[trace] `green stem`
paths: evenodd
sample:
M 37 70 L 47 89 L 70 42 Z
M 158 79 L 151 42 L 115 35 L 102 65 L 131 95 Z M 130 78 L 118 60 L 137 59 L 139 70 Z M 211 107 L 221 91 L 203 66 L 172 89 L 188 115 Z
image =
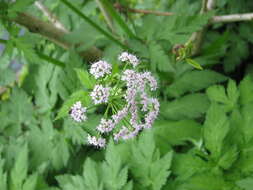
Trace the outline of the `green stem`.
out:
M 106 115 L 106 119 L 108 114 L 109 109 L 111 106 L 111 104 L 108 104 L 106 110 L 104 114 L 105 117 Z
M 65 63 L 51 57 L 37 51 L 35 51 L 38 56 L 39 57 L 44 60 L 48 62 L 61 67 L 65 67 Z
M 1 39 L 0 38 L 0 43 L 6 44 L 7 42 L 7 40 Z
M 88 17 L 85 15 L 77 8 L 67 0 L 61 0 L 62 4 L 63 3 L 79 16 L 87 22 L 93 27 L 108 38 L 109 39 L 111 40 L 120 46 L 124 49 L 129 49 L 128 47 L 115 38 L 106 31 L 103 29 L 98 25 L 94 22 Z

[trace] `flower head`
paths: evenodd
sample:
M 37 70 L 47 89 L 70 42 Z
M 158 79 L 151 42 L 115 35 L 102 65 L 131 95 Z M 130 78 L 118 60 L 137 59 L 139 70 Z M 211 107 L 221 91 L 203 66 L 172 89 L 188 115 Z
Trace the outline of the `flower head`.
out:
M 82 105 L 80 101 L 76 102 L 71 108 L 70 113 L 70 117 L 77 122 L 81 122 L 86 120 L 87 118 L 87 116 L 85 114 L 87 110 L 86 107 L 82 107 Z
M 88 135 L 87 140 L 88 144 L 96 146 L 101 148 L 105 147 L 106 143 L 106 140 L 105 139 L 100 137 L 101 138 L 96 138 L 98 137 Z
M 95 104 L 99 104 L 108 102 L 108 100 L 110 93 L 109 94 L 110 88 L 108 87 L 104 87 L 101 85 L 95 85 L 94 89 L 93 90 L 90 94 L 91 97 L 94 103 Z
M 90 72 L 96 79 L 103 77 L 107 74 L 110 74 L 111 73 L 111 69 L 112 69 L 111 65 L 109 64 L 105 61 L 99 60 L 101 61 L 96 62 L 91 65 Z
M 134 55 L 127 52 L 123 52 L 118 56 L 118 60 L 124 62 L 129 61 L 131 65 L 132 63 L 133 67 L 136 67 L 139 63 L 139 59 Z
M 102 118 L 99 125 L 97 126 L 97 130 L 102 133 L 107 133 L 111 131 L 112 131 L 115 126 L 114 122 L 110 119 L 108 120 L 107 120 L 103 118 Z

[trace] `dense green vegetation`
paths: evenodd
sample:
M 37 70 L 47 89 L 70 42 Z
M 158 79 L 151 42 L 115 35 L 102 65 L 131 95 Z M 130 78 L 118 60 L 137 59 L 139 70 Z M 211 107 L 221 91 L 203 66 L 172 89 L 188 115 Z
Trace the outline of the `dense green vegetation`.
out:
M 0 190 L 161 190 L 253 190 L 253 72 L 252 63 L 253 7 L 252 0 L 190 0 L 63 0 L 46 0 L 42 1 L 28 0 L 0 0 Z M 96 128 L 104 116 L 115 114 L 115 110 L 120 110 L 122 104 L 127 103 L 122 95 L 129 86 L 119 83 L 123 70 L 131 68 L 118 60 L 118 55 L 126 51 L 138 56 L 140 63 L 135 69 L 139 72 L 150 71 L 158 82 L 156 91 L 146 93 L 151 97 L 157 98 L 160 103 L 160 112 L 151 129 L 141 129 L 139 134 L 130 139 L 115 141 L 112 134 L 106 135 L 106 146 L 102 148 L 90 145 L 87 140 L 90 135 L 94 135 Z M 108 106 L 100 105 L 93 105 L 90 93 L 97 83 L 105 85 L 113 85 L 113 95 Z M 105 60 L 112 65 L 112 74 L 103 79 L 98 79 L 91 74 L 91 64 L 99 60 Z M 87 108 L 87 121 L 77 122 L 70 117 L 73 104 L 79 101 Z M 139 113 L 139 122 L 146 119 Z M 153 110 L 155 106 L 150 103 L 148 110 Z M 126 118 L 124 124 L 131 125 Z

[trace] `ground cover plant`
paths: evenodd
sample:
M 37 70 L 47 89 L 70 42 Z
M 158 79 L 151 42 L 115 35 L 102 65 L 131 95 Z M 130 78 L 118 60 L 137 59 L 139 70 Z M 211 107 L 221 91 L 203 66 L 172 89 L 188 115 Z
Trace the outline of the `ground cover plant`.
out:
M 155 190 L 253 190 L 253 97 L 252 36 L 253 4 L 251 0 L 190 0 L 72 0 L 0 0 L 0 190 Z

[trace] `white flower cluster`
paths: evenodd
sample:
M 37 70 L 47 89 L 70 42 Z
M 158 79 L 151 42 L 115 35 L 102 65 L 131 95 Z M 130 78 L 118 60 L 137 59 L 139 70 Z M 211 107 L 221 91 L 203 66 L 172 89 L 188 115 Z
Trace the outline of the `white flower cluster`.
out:
M 95 105 L 96 104 L 107 103 L 108 101 L 110 88 L 108 87 L 103 87 L 103 85 L 95 85 L 94 89 L 93 90 L 90 94 L 91 97 Z
M 104 135 L 112 134 L 115 141 L 126 140 L 134 137 L 140 133 L 144 129 L 151 128 L 158 115 L 160 106 L 158 100 L 150 96 L 151 92 L 157 90 L 157 82 L 154 76 L 148 71 L 142 72 L 138 72 L 136 68 L 139 63 L 138 57 L 127 52 L 123 52 L 118 56 L 118 60 L 125 63 L 124 68 L 126 69 L 119 75 L 111 75 L 112 66 L 105 61 L 99 61 L 92 64 L 90 70 L 90 74 L 94 76 L 95 79 L 99 79 L 98 82 L 90 93 L 90 97 L 95 105 L 102 104 L 106 104 L 107 108 L 104 116 L 96 128 L 98 135 L 96 136 L 88 136 L 87 140 L 89 144 L 102 148 L 107 144 Z M 85 111 L 87 110 L 81 106 L 81 102 L 78 102 L 72 106 L 70 115 L 76 122 L 86 121 Z M 110 78 L 105 76 L 110 75 Z
M 71 108 L 70 113 L 70 117 L 77 122 L 81 122 L 86 120 L 87 118 L 87 116 L 85 114 L 87 110 L 86 107 L 82 107 L 82 105 L 80 101 L 76 102 Z
M 124 62 L 129 61 L 130 63 L 131 64 L 132 64 L 134 68 L 139 64 L 139 59 L 134 55 L 127 52 L 123 52 L 118 56 L 118 60 Z
M 96 62 L 91 65 L 90 72 L 95 78 L 96 79 L 103 77 L 107 74 L 110 74 L 112 69 L 111 65 L 109 64 L 105 61 L 99 60 L 101 61 Z
M 88 135 L 87 140 L 88 144 L 89 144 L 102 148 L 103 146 L 104 148 L 106 144 L 106 140 L 105 139 L 100 137 L 101 138 L 96 138 L 98 137 Z

